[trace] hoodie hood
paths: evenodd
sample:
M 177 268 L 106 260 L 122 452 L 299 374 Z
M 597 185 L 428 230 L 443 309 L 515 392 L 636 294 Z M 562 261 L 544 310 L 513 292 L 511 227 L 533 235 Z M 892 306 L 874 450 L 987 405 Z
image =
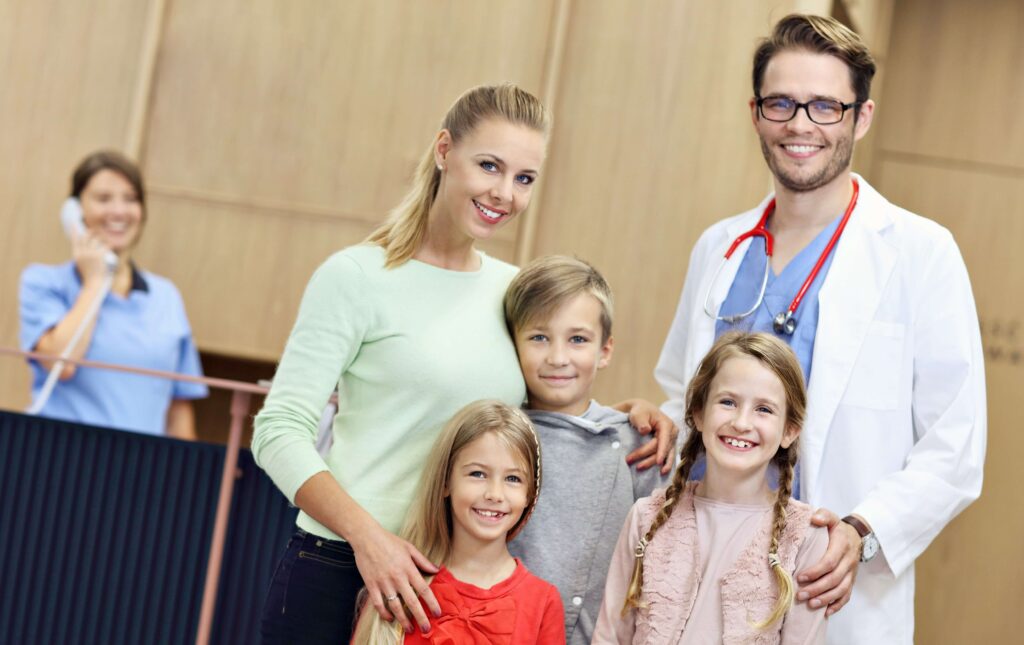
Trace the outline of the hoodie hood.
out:
M 582 416 L 577 416 L 560 413 L 536 410 L 526 410 L 529 417 L 537 424 L 552 428 L 565 429 L 582 429 L 596 435 L 616 431 L 616 427 L 628 422 L 628 415 L 612 408 L 601 405 L 592 399 L 589 406 Z

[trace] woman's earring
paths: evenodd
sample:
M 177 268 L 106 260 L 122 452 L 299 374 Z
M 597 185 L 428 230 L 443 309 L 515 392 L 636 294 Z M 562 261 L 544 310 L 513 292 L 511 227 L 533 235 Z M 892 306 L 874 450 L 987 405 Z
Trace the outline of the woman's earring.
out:
M 437 167 L 438 171 L 444 172 L 443 171 L 444 169 L 442 165 L 438 164 Z

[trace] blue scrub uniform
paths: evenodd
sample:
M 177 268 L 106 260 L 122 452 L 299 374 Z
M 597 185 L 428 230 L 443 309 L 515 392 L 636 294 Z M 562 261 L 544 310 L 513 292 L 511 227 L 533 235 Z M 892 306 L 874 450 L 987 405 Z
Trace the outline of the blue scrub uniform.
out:
M 819 312 L 818 295 L 835 253 L 830 253 L 815 279 L 810 286 L 794 316 L 797 326 L 794 335 L 778 334 L 773 329 L 773 320 L 778 313 L 786 311 L 835 232 L 842 218 L 838 217 L 833 221 L 790 261 L 777 277 L 770 268 L 763 302 L 754 313 L 734 323 L 718 320 L 716 324 L 716 338 L 728 331 L 739 330 L 772 334 L 789 344 L 800 362 L 806 382 L 809 382 Z M 756 301 L 764 276 L 766 258 L 764 237 L 757 237 L 752 239 L 720 311 L 719 316 L 733 315 L 747 311 Z
M 84 359 L 198 376 L 203 374 L 180 293 L 168 279 L 132 268 L 132 286 L 127 297 L 108 293 L 99 311 L 96 327 Z M 58 382 L 51 397 L 41 412 L 43 416 L 158 435 L 165 433 L 167 409 L 173 399 L 197 399 L 209 395 L 205 385 L 123 373 L 103 369 L 81 367 L 70 380 Z M 20 286 L 20 343 L 23 350 L 33 350 L 40 338 L 64 318 L 78 296 L 82 286 L 74 262 L 54 266 L 34 264 L 23 270 Z M 37 398 L 48 372 L 31 360 L 33 399 Z

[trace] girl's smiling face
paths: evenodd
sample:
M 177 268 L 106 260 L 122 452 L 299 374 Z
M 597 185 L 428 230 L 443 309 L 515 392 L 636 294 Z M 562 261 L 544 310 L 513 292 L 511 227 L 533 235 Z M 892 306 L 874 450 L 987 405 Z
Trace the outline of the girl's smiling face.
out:
M 527 505 L 530 483 L 531 471 L 494 432 L 487 432 L 463 447 L 455 456 L 449 478 L 449 485 L 445 492 L 449 499 L 452 518 L 453 543 L 486 545 L 497 540 L 504 542 L 509 531 L 516 525 Z
M 785 389 L 778 376 L 755 358 L 747 356 L 735 356 L 725 360 L 712 380 L 704 409 L 694 416 L 694 422 L 701 435 L 707 455 L 709 477 L 713 472 L 733 476 L 760 476 L 767 491 L 768 486 L 765 474 L 768 465 L 780 447 L 788 448 L 797 437 L 799 429 L 786 424 L 787 414 Z

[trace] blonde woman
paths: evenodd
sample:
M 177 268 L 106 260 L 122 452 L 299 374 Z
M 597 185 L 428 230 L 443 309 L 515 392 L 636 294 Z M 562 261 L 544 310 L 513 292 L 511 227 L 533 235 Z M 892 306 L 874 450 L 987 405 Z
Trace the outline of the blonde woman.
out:
M 412 188 L 387 222 L 362 244 L 345 249 L 328 259 L 311 278 L 264 408 L 257 416 L 252 448 L 257 461 L 299 509 L 298 530 L 277 568 L 264 609 L 262 628 L 265 643 L 336 643 L 349 641 L 357 591 L 365 585 L 371 604 L 386 621 L 396 619 L 406 631 L 430 629 L 427 612 L 439 613 L 439 606 L 423 575 L 438 573 L 434 562 L 397 534 L 412 500 L 425 460 L 444 422 L 467 403 L 486 398 L 519 407 L 526 394 L 514 348 L 503 323 L 502 297 L 517 268 L 483 254 L 475 247 L 526 210 L 544 161 L 550 117 L 536 97 L 513 85 L 473 87 L 454 103 L 418 167 Z M 326 460 L 315 451 L 316 424 L 331 392 L 337 385 L 341 401 L 333 427 L 334 443 Z
M 703 643 L 824 644 L 826 624 L 824 606 L 814 609 L 803 603 L 794 605 L 794 571 L 818 560 L 827 548 L 827 530 L 810 524 L 811 507 L 791 498 L 799 435 L 807 406 L 801 366 L 790 348 L 772 335 L 733 332 L 722 336 L 699 365 L 688 389 L 685 418 L 689 431 L 672 484 L 635 504 L 623 527 L 610 568 L 593 644 Z M 707 468 L 703 480 L 688 483 L 692 465 L 703 454 Z M 778 470 L 778 487 L 773 491 L 769 484 L 769 465 Z
M 522 529 L 534 509 L 541 486 L 541 464 L 539 439 L 524 412 L 499 402 L 483 400 L 466 406 L 447 424 L 427 460 L 418 494 L 401 534 L 433 561 L 444 564 L 429 586 L 441 604 L 441 616 L 431 621 L 429 634 L 404 634 L 398 625 L 386 623 L 372 608 L 363 612 L 353 640 L 356 645 L 382 645 L 442 643 L 504 643 L 508 645 L 562 645 L 565 641 L 563 610 L 557 588 L 531 574 L 522 563 L 511 555 L 506 544 Z

